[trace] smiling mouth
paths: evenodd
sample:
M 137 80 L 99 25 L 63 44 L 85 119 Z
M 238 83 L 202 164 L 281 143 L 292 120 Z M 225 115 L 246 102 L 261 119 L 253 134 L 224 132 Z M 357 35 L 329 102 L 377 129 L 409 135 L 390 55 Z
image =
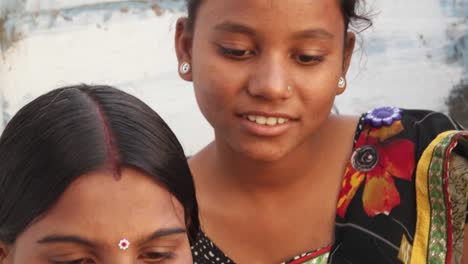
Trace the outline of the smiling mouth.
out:
M 258 115 L 243 115 L 242 117 L 247 120 L 249 121 L 260 125 L 271 126 L 281 125 L 286 123 L 290 121 L 289 120 L 288 118 L 278 117 L 269 117 Z

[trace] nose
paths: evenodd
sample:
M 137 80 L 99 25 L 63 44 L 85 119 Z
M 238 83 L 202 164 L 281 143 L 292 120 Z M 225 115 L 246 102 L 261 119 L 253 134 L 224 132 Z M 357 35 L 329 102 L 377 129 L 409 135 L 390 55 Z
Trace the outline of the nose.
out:
M 291 81 L 291 76 L 289 76 L 287 62 L 285 59 L 280 56 L 271 55 L 265 56 L 259 60 L 257 64 L 252 68 L 251 76 L 247 90 L 248 94 L 254 97 L 261 98 L 267 100 L 281 100 L 288 99 L 292 93 L 291 89 L 292 85 Z

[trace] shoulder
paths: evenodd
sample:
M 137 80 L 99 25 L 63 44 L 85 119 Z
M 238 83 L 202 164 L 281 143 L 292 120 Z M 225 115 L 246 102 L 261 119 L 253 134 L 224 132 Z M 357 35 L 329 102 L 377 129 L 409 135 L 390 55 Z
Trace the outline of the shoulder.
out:
M 414 143 L 416 159 L 418 159 L 426 147 L 442 133 L 448 131 L 461 131 L 465 129 L 455 120 L 449 116 L 441 112 L 426 110 L 408 109 L 404 109 L 393 107 L 379 107 L 369 111 L 363 115 L 361 120 L 363 131 L 367 131 L 372 130 L 374 135 L 379 133 L 381 138 L 386 136 L 399 137 L 412 141 Z
M 393 107 L 380 107 L 371 110 L 362 115 L 359 125 L 360 130 L 357 135 L 355 148 L 373 139 L 377 140 L 379 146 L 388 146 L 393 144 L 397 147 L 389 152 L 394 154 L 392 158 L 396 160 L 405 153 L 410 153 L 405 163 L 409 163 L 411 158 L 414 162 L 415 167 L 421 160 L 423 154 L 435 149 L 435 145 L 439 144 L 439 149 L 443 146 L 452 152 L 454 150 L 459 155 L 468 159 L 468 143 L 466 130 L 455 120 L 449 116 L 441 112 L 426 110 L 404 109 Z
M 463 130 L 463 128 L 458 122 L 447 115 L 440 112 L 424 110 L 410 110 L 404 109 L 402 119 L 408 128 L 419 134 L 419 141 L 432 140 L 438 135 L 443 132 L 451 130 Z
M 409 124 L 420 127 L 424 127 L 435 131 L 452 130 L 462 130 L 463 128 L 458 122 L 442 112 L 428 110 L 412 109 L 406 109 L 389 106 L 384 107 L 378 107 L 373 109 L 362 115 L 364 118 L 366 123 L 370 123 L 373 127 L 379 127 L 391 125 L 394 121 L 401 120 Z
M 359 129 L 358 127 L 360 123 L 360 116 L 354 115 L 355 116 L 349 115 L 331 115 L 323 127 L 322 134 L 326 134 L 328 142 L 337 142 L 344 143 L 339 145 L 345 145 L 348 149 L 352 147 L 352 142 L 356 134 Z

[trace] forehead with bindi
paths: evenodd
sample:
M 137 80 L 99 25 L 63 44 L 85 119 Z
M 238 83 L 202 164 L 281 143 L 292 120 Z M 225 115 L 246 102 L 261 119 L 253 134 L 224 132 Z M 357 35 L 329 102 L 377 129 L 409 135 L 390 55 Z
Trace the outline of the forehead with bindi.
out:
M 18 263 L 66 263 L 82 259 L 89 259 L 94 261 L 88 263 L 116 263 L 122 259 L 140 259 L 152 261 L 160 259 L 181 257 L 180 263 L 189 263 L 190 250 L 184 222 L 184 209 L 168 191 L 145 174 L 133 169 L 123 169 L 121 178 L 117 179 L 109 172 L 95 172 L 81 176 L 70 185 L 51 209 L 42 217 L 28 227 L 18 238 L 14 245 L 14 256 Z

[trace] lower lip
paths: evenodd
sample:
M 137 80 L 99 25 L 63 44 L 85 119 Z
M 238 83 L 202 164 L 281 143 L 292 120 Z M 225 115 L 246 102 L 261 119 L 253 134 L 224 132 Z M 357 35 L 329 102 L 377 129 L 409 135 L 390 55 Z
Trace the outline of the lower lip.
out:
M 257 123 L 250 121 L 242 117 L 238 117 L 241 119 L 241 128 L 248 132 L 250 134 L 261 137 L 274 137 L 279 136 L 283 134 L 289 129 L 290 129 L 292 125 L 292 121 L 289 121 L 282 124 L 278 124 L 273 126 L 257 124 Z

